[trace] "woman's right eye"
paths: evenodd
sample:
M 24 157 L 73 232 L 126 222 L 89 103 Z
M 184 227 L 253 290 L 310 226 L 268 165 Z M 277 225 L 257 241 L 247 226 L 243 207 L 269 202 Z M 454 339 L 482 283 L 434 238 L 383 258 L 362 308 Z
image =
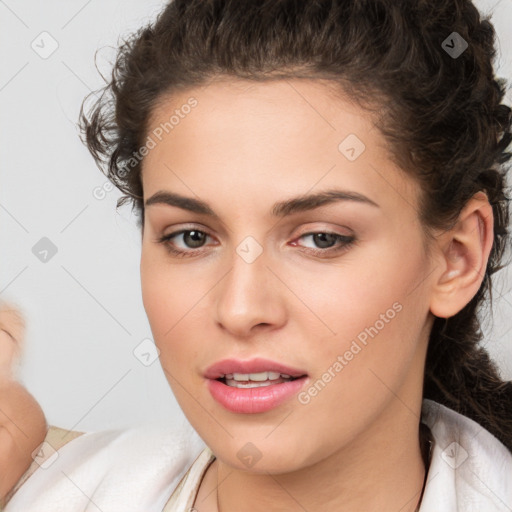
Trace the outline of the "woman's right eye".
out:
M 203 246 L 204 241 L 209 235 L 203 231 L 192 229 L 194 230 L 181 230 L 162 236 L 156 242 L 164 244 L 167 250 L 172 254 L 178 256 L 188 256 L 197 254 L 197 249 Z M 185 248 L 176 248 L 174 243 L 170 243 L 170 240 L 181 237 L 185 245 Z M 188 248 L 193 250 L 185 250 Z

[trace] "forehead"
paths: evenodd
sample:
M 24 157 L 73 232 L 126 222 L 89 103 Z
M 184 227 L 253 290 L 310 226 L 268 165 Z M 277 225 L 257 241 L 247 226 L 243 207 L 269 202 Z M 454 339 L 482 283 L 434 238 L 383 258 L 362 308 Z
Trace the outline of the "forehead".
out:
M 200 196 L 202 191 L 208 196 L 208 188 L 200 184 L 208 183 L 241 193 L 278 191 L 292 195 L 303 194 L 312 189 L 320 189 L 332 186 L 370 190 L 375 201 L 414 202 L 417 192 L 417 185 L 394 164 L 388 152 L 388 144 L 374 124 L 371 115 L 327 83 L 319 80 L 294 79 L 260 82 L 237 80 L 217 80 L 205 86 L 186 89 L 161 97 L 148 122 L 148 136 L 155 140 L 155 146 L 144 159 L 142 174 L 145 198 L 163 188 L 177 186 L 183 191 L 184 179 Z
M 272 80 L 260 82 L 238 79 L 230 80 L 218 78 L 203 86 L 184 89 L 160 97 L 153 109 L 148 123 L 149 129 L 156 129 L 168 122 L 173 113 L 179 114 L 180 119 L 173 122 L 172 133 L 184 132 L 185 125 L 192 125 L 196 128 L 202 128 L 204 133 L 219 132 L 231 136 L 233 140 L 252 134 L 258 134 L 258 141 L 264 138 L 271 139 L 276 129 L 285 130 L 282 134 L 281 141 L 288 135 L 298 132 L 313 141 L 318 137 L 323 138 L 328 133 L 339 136 L 350 129 L 361 137 L 369 130 L 374 130 L 372 116 L 360 107 L 333 85 L 332 81 L 303 79 Z M 197 103 L 192 109 L 187 106 L 193 101 Z M 300 139 L 296 136 L 288 142 Z M 178 111 L 184 110 L 184 115 Z

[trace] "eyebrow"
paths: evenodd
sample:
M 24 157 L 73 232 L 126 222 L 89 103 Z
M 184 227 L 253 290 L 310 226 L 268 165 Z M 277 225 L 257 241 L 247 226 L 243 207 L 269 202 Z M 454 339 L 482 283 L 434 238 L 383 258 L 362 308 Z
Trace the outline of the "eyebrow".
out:
M 379 205 L 367 197 L 359 193 L 351 191 L 335 189 L 307 195 L 299 196 L 275 203 L 272 208 L 272 216 L 277 217 L 284 217 L 291 214 L 309 211 L 314 209 L 341 201 L 351 201 L 379 208 Z M 145 201 L 145 206 L 157 204 L 163 204 L 180 208 L 198 214 L 207 215 L 220 221 L 219 216 L 215 213 L 208 203 L 198 199 L 182 196 L 178 194 L 167 191 L 159 191 Z

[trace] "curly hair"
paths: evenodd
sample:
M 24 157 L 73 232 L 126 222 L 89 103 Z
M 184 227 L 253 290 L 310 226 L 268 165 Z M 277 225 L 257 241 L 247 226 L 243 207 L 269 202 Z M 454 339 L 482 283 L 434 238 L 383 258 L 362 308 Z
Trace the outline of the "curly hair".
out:
M 206 84 L 223 77 L 260 81 L 299 78 L 326 80 L 361 106 L 376 114 L 376 125 L 388 141 L 393 160 L 421 185 L 420 219 L 428 237 L 436 230 L 452 228 L 466 202 L 478 191 L 486 192 L 494 214 L 494 240 L 482 284 L 473 299 L 458 313 L 449 318 L 434 317 L 425 364 L 423 395 L 477 421 L 512 451 L 512 381 L 503 381 L 494 362 L 481 344 L 483 336 L 479 317 L 488 295 L 492 306 L 491 275 L 500 270 L 509 238 L 509 199 L 506 187 L 512 119 L 510 107 L 502 103 L 507 82 L 494 76 L 495 32 L 490 20 L 484 19 L 470 0 L 174 0 L 150 23 L 121 41 L 110 79 L 90 109 L 82 103 L 79 124 L 83 140 L 101 170 L 125 195 L 118 200 L 118 207 L 130 199 L 143 227 L 144 213 L 141 173 L 144 159 L 135 157 L 146 140 L 149 118 L 162 99 L 176 91 Z M 458 55 L 447 50 L 455 46 L 455 39 L 462 45 Z

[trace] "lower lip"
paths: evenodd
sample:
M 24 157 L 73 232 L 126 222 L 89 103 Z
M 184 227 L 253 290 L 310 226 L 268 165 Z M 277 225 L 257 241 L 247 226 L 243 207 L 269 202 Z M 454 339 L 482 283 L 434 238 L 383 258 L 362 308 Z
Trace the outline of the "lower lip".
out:
M 208 379 L 208 388 L 213 398 L 224 407 L 232 412 L 248 414 L 260 413 L 268 411 L 278 406 L 300 391 L 308 378 L 305 376 L 291 381 L 272 385 L 252 388 L 238 388 L 229 386 L 217 380 Z

